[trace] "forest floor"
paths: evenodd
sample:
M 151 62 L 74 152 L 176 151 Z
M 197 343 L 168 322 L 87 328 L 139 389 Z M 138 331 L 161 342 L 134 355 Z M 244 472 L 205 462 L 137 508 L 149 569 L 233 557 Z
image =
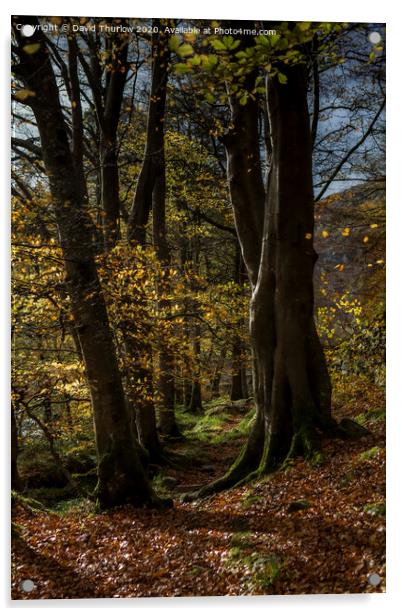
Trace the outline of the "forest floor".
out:
M 181 494 L 221 475 L 235 458 L 244 440 L 252 413 L 245 405 L 234 405 L 222 400 L 209 405 L 203 417 L 185 419 L 184 431 L 186 439 L 166 446 L 182 463 L 181 468 L 167 468 L 154 479 L 156 490 L 174 498 L 174 508 L 163 512 L 121 507 L 107 513 L 95 514 L 88 502 L 76 499 L 62 510 L 38 510 L 19 504 L 13 506 L 13 520 L 17 524 L 18 536 L 12 543 L 12 599 L 186 596 L 268 594 L 368 593 L 385 591 L 385 441 L 384 401 L 377 389 L 363 394 L 336 396 L 334 416 L 355 418 L 369 428 L 371 434 L 356 441 L 324 440 L 324 461 L 318 466 L 312 466 L 301 459 L 267 478 L 191 503 L 180 502 Z M 35 588 L 29 593 L 22 589 L 23 580 L 32 580 Z M 379 575 L 379 584 L 370 583 L 372 573 Z

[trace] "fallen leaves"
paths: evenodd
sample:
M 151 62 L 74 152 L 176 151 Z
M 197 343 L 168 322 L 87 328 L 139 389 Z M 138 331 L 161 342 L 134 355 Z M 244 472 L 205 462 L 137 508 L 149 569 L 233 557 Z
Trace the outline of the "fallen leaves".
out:
M 384 592 L 385 574 L 384 477 L 385 459 L 383 421 L 374 421 L 368 426 L 373 434 L 352 442 L 333 440 L 324 443 L 325 460 L 320 467 L 312 467 L 299 458 L 286 470 L 247 486 L 234 489 L 194 503 L 175 502 L 175 509 L 162 512 L 124 507 L 97 516 L 77 511 L 64 516 L 48 512 L 37 512 L 33 517 L 25 507 L 14 507 L 14 521 L 22 527 L 21 536 L 13 545 L 12 597 L 16 599 L 46 598 L 188 596 L 256 594 L 291 594 Z M 220 474 L 237 452 L 233 443 L 226 446 L 203 445 L 216 474 Z M 195 463 L 193 468 L 174 471 L 180 489 L 185 492 L 186 484 L 208 480 Z M 26 579 L 32 580 L 35 588 L 29 593 L 22 591 L 21 584 Z M 373 573 L 380 576 L 379 586 L 371 585 L 368 580 Z M 355 416 L 358 410 L 342 407 L 341 414 Z

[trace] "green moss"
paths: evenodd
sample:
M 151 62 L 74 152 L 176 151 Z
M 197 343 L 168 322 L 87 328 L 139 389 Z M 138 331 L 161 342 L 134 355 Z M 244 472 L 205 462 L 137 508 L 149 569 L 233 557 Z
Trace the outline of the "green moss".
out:
M 57 502 L 53 509 L 58 513 L 62 515 L 67 515 L 79 513 L 85 514 L 87 516 L 95 513 L 95 507 L 93 502 L 87 499 L 80 497 L 71 499 Z
M 368 461 L 374 458 L 380 453 L 381 449 L 380 447 L 376 446 L 373 447 L 361 453 L 358 458 L 359 462 L 363 462 Z
M 365 512 L 373 516 L 385 516 L 386 512 L 386 506 L 385 502 L 382 501 L 374 503 L 370 503 L 364 506 L 363 508 Z
M 217 445 L 246 437 L 249 433 L 250 427 L 255 415 L 255 408 L 251 409 L 245 414 L 237 425 L 233 426 L 232 422 L 234 417 L 237 413 L 236 406 L 234 414 L 228 412 L 224 409 L 232 405 L 229 399 L 221 397 L 204 404 L 205 413 L 201 416 L 194 416 L 185 411 L 180 407 L 177 413 L 177 421 L 184 436 L 191 439 L 195 438 L 202 443 L 206 443 Z
M 312 455 L 309 460 L 309 462 L 312 467 L 318 467 L 322 466 L 325 462 L 325 458 L 322 452 L 318 451 L 314 451 Z
M 43 487 L 31 489 L 28 493 L 30 497 L 41 504 L 43 508 L 54 508 L 58 506 L 61 501 L 69 500 L 78 496 L 70 485 L 67 485 L 62 487 Z
M 256 503 L 257 503 L 262 500 L 262 496 L 258 495 L 260 494 L 256 494 L 251 490 L 245 494 L 241 500 L 241 505 L 243 509 L 247 509 Z
M 247 549 L 253 548 L 256 546 L 252 540 L 252 536 L 251 532 L 238 532 L 234 533 L 230 541 L 231 549 L 238 550 L 238 556 L 240 552 Z M 233 554 L 234 556 L 234 551 Z
M 374 408 L 362 413 L 355 417 L 356 422 L 361 424 L 366 427 L 368 426 L 370 422 L 377 422 L 384 421 L 386 417 L 386 408 Z
M 46 508 L 40 499 L 34 498 L 34 494 L 30 497 L 28 496 L 24 496 L 18 492 L 11 490 L 11 501 L 12 505 L 19 505 L 27 509 L 32 512 L 44 511 Z
M 249 552 L 253 546 L 249 544 L 244 549 L 241 544 L 231 548 L 228 553 L 227 562 L 230 568 L 238 572 L 241 583 L 241 592 L 247 594 L 259 594 L 268 591 L 283 572 L 284 565 L 276 555 L 267 553 L 260 551 Z

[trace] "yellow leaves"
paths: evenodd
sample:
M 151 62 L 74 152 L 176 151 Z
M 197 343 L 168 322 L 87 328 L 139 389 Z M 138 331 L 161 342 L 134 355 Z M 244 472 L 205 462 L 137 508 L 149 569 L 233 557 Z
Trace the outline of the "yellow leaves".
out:
M 337 264 L 335 267 L 335 269 L 339 269 L 337 270 L 341 272 L 344 271 L 345 266 L 343 265 L 345 264 Z
M 322 232 L 322 236 L 324 239 L 328 238 L 330 234 L 327 230 L 323 230 Z
M 33 43 L 23 46 L 23 50 L 26 54 L 31 55 L 36 53 L 40 48 L 40 43 Z
M 24 101 L 31 97 L 37 96 L 35 95 L 37 94 L 33 91 L 28 89 L 21 89 L 14 94 L 15 98 L 20 101 Z
M 313 236 L 312 233 L 309 232 L 305 234 L 305 239 L 310 240 L 311 240 Z
M 364 242 L 365 244 L 369 242 L 369 238 L 368 236 L 364 236 L 363 240 L 363 244 Z
M 348 227 L 341 229 L 341 233 L 343 237 L 348 237 L 350 234 L 350 228 Z
M 370 225 L 370 228 L 373 229 L 378 228 L 378 224 L 374 223 Z

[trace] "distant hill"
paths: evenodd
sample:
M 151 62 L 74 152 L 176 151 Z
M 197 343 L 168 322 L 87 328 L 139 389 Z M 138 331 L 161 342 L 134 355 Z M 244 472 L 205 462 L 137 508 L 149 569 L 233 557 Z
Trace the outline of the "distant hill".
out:
M 338 194 L 333 195 L 317 203 L 315 209 L 315 248 L 319 256 L 315 269 L 316 301 L 317 305 L 325 305 L 333 294 L 342 294 L 349 291 L 362 302 L 384 299 L 385 289 L 385 191 L 383 187 L 364 184 Z M 327 280 L 327 296 L 321 295 L 322 275 Z

